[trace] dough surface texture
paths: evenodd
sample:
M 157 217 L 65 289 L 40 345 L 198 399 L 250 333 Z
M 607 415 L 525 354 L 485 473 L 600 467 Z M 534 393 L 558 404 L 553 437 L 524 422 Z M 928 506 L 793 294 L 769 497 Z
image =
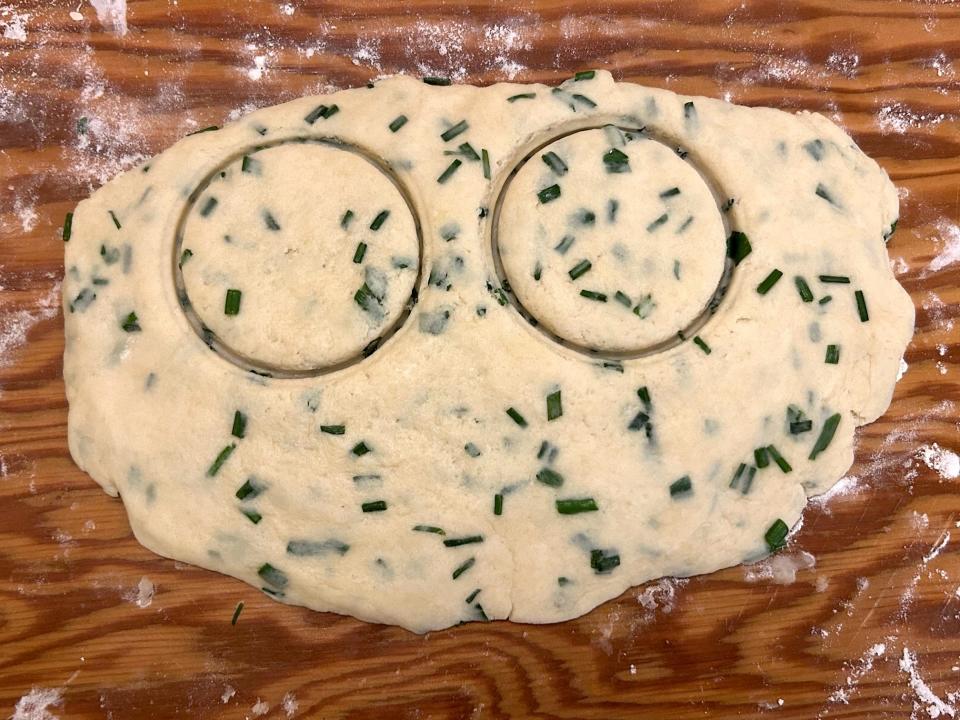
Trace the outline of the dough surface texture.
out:
M 71 456 L 109 493 L 121 496 L 137 540 L 157 553 L 239 578 L 285 602 L 424 632 L 467 621 L 493 619 L 540 623 L 571 619 L 649 579 L 705 573 L 765 556 L 798 521 L 808 498 L 828 490 L 852 463 L 854 430 L 885 412 L 913 326 L 913 304 L 891 272 L 885 244 L 898 216 L 897 194 L 885 173 L 838 127 L 820 115 L 740 106 L 622 83 L 597 70 L 552 88 L 541 85 L 434 86 L 406 77 L 259 110 L 219 130 L 190 135 L 143 165 L 116 178 L 77 206 L 65 252 L 65 374 Z

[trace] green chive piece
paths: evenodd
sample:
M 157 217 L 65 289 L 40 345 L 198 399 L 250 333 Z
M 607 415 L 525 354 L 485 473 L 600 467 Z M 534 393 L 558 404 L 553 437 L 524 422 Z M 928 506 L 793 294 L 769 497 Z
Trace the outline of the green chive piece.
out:
M 813 424 L 812 420 L 795 420 L 789 424 L 789 430 L 792 435 L 802 434 L 802 433 L 811 431 Z
M 542 161 L 556 174 L 559 176 L 563 176 L 568 171 L 568 167 L 566 164 L 555 152 L 549 151 L 541 156 Z
M 592 268 L 592 264 L 588 259 L 583 259 L 568 271 L 571 280 L 576 280 L 587 272 Z
M 231 443 L 222 449 L 208 469 L 206 474 L 208 477 L 212 477 L 216 476 L 220 469 L 236 448 L 236 443 Z
M 815 460 L 819 454 L 826 450 L 830 444 L 834 436 L 841 419 L 841 413 L 836 413 L 828 418 L 824 423 L 821 432 L 812 449 L 808 459 Z
M 833 344 L 827 346 L 825 358 L 825 364 L 839 364 L 840 350 L 840 346 Z
M 224 311 L 225 315 L 233 316 L 238 315 L 240 308 L 242 293 L 239 289 L 228 289 L 225 298 Z
M 848 276 L 828 275 L 819 275 L 818 278 L 821 282 L 825 283 L 840 284 L 850 284 L 850 279 Z
M 590 98 L 586 96 L 581 94 L 574 93 L 570 95 L 574 101 L 583 105 L 591 109 L 597 107 L 597 103 Z
M 764 535 L 764 539 L 770 551 L 774 552 L 784 546 L 786 538 L 789 532 L 789 528 L 783 520 L 778 518 L 768 529 Z
M 770 460 L 768 450 L 766 447 L 759 447 L 754 450 L 754 457 L 756 468 L 762 469 L 769 466 Z
M 446 143 L 466 131 L 469 127 L 467 120 L 462 120 L 441 133 L 441 137 Z
M 387 502 L 384 500 L 378 500 L 362 503 L 361 505 L 361 509 L 363 513 L 378 512 L 382 512 L 387 510 Z
M 306 540 L 293 540 L 289 541 L 286 548 L 286 552 L 291 555 L 299 557 L 308 557 L 329 554 L 327 553 L 334 552 L 342 556 L 350 549 L 349 545 L 337 539 L 322 540 L 324 541 Z
M 447 86 L 451 85 L 451 80 L 448 78 L 439 77 L 435 76 L 426 76 L 421 79 L 425 84 L 435 86 Z
M 388 127 L 391 132 L 395 133 L 403 127 L 408 121 L 408 119 L 406 115 L 401 114 L 389 123 Z
M 811 302 L 814 298 L 812 291 L 804 278 L 800 276 L 794 276 L 795 284 L 798 292 L 803 302 Z
M 552 421 L 562 416 L 563 414 L 562 408 L 561 393 L 560 389 L 555 391 L 555 392 L 548 394 L 546 398 L 547 418 L 548 421 Z
M 138 321 L 138 318 L 135 312 L 130 312 L 121 323 L 121 328 L 126 332 L 140 332 L 142 329 Z
M 109 210 L 108 212 L 111 218 L 113 223 L 118 230 L 121 229 L 121 224 L 113 210 Z
M 646 228 L 647 232 L 652 232 L 667 222 L 669 218 L 669 214 L 664 213 L 648 224 Z
M 489 154 L 488 150 L 485 148 L 481 148 L 481 160 L 483 176 L 486 179 L 491 179 L 491 168 Z
M 587 70 L 585 71 L 580 71 L 575 73 L 574 78 L 575 81 L 580 81 L 592 79 L 595 77 L 595 70 Z
M 696 118 L 696 110 L 694 102 L 690 101 L 684 103 L 684 119 L 691 119 Z
M 285 573 L 275 568 L 267 562 L 258 569 L 258 575 L 268 584 L 279 589 L 283 589 L 288 583 L 288 579 Z
M 464 450 L 470 457 L 474 458 L 478 457 L 482 454 L 480 449 L 472 442 L 469 442 L 464 445 Z
M 255 510 L 247 509 L 241 509 L 241 513 L 249 519 L 255 525 L 259 523 L 262 519 L 262 515 Z
M 347 229 L 349 225 L 354 217 L 354 213 L 352 209 L 348 209 L 341 218 L 340 223 L 341 228 Z
M 278 222 L 270 212 L 264 209 L 263 214 L 263 219 L 266 226 L 268 230 L 274 231 L 278 231 L 281 229 Z
M 309 113 L 304 119 L 307 124 L 313 125 L 319 118 L 327 119 L 339 112 L 339 108 L 335 103 L 329 106 L 323 105 L 319 106 Z
M 506 413 L 518 426 L 523 427 L 527 427 L 528 424 L 524 417 L 513 407 L 506 408 Z
M 827 304 L 832 300 L 832 296 L 830 295 L 826 295 L 818 301 L 819 305 L 823 306 Z
M 832 205 L 836 207 L 840 207 L 839 203 L 833 198 L 829 190 L 822 184 L 818 183 L 818 184 L 815 190 L 815 194 L 825 200 Z
M 240 601 L 236 606 L 236 607 L 231 620 L 231 625 L 235 626 L 244 607 L 244 602 Z
M 869 318 L 865 297 L 862 290 L 855 291 L 855 296 L 859 318 L 861 322 L 867 322 Z
M 774 445 L 770 445 L 766 448 L 770 456 L 784 474 L 791 472 L 792 467 L 789 463 L 779 452 Z
M 236 492 L 235 495 L 239 500 L 253 499 L 262 493 L 266 488 L 263 484 L 254 477 L 250 476 Z
M 599 302 L 607 302 L 607 295 L 603 293 L 595 291 L 585 289 L 581 290 L 579 294 L 584 298 Z
M 207 132 L 219 130 L 219 126 L 215 125 L 212 125 L 189 132 L 185 137 L 187 137 Z
M 360 264 L 363 260 L 367 247 L 366 243 L 360 242 L 357 246 L 354 253 L 353 258 L 353 263 Z
M 208 217 L 218 204 L 218 201 L 216 197 L 210 196 L 206 200 L 203 206 L 200 210 L 199 213 L 201 217 Z
M 610 148 L 602 157 L 606 172 L 614 174 L 624 173 L 630 171 L 629 162 L 629 157 L 623 152 L 617 148 Z
M 247 424 L 247 416 L 239 410 L 236 410 L 233 419 L 231 434 L 236 437 L 241 439 L 245 437 L 245 432 Z
M 616 554 L 609 555 L 603 550 L 599 549 L 591 550 L 590 566 L 598 574 L 604 574 L 610 572 L 615 568 L 620 565 L 620 557 Z
M 518 100 L 525 99 L 533 99 L 536 97 L 536 93 L 532 92 L 527 93 L 522 93 L 511 96 L 507 98 L 507 102 L 513 103 Z
M 351 448 L 351 452 L 355 457 L 360 457 L 372 451 L 367 444 L 363 441 L 361 441 Z
M 345 425 L 340 424 L 338 425 L 320 425 L 320 431 L 327 434 L 336 435 L 345 435 Z
M 183 265 L 193 256 L 193 252 L 189 248 L 182 251 L 180 259 L 178 265 L 182 270 Z
M 241 172 L 250 174 L 254 172 L 257 162 L 255 159 L 245 154 L 242 159 L 241 166 Z
M 544 188 L 537 193 L 538 198 L 541 204 L 546 204 L 560 197 L 561 193 L 561 187 L 557 184 L 555 184 Z
M 557 580 L 558 586 L 563 587 L 567 585 L 571 582 L 568 578 L 562 576 L 557 578 Z
M 692 492 L 692 482 L 689 476 L 683 476 L 672 483 L 669 487 L 669 491 L 671 498 L 684 497 L 690 495 Z
M 503 511 L 503 494 L 497 493 L 494 497 L 494 502 L 493 511 L 495 516 L 501 516 Z
M 618 290 L 614 295 L 614 300 L 621 304 L 625 307 L 629 308 L 633 305 L 631 298 L 623 292 Z
M 455 580 L 457 579 L 466 572 L 474 565 L 476 561 L 476 557 L 471 557 L 455 569 L 452 574 L 452 579 Z
M 564 515 L 580 514 L 581 513 L 598 511 L 598 506 L 593 498 L 577 498 L 573 499 L 556 499 L 555 504 L 558 513 Z
M 752 247 L 747 235 L 739 231 L 733 231 L 727 240 L 727 256 L 737 265 L 752 252 Z
M 664 199 L 678 195 L 681 193 L 680 189 L 677 187 L 673 187 L 659 193 L 659 198 Z
M 460 159 L 454 159 L 446 169 L 437 178 L 437 183 L 442 184 L 446 182 L 457 170 L 461 166 L 462 162 Z
M 646 319 L 652 312 L 655 308 L 656 304 L 653 300 L 651 294 L 645 294 L 633 309 L 633 313 L 642 319 Z
M 442 536 L 446 534 L 442 528 L 434 526 L 426 525 L 417 525 L 412 528 L 413 531 L 437 534 Z
M 780 280 L 783 274 L 779 269 L 773 269 L 757 287 L 757 293 L 761 295 L 767 294 L 772 287 Z
M 465 603 L 468 604 L 472 603 L 474 599 L 478 596 L 482 589 L 477 588 L 468 595 L 465 599 Z
M 65 243 L 69 241 L 72 233 L 72 229 L 73 213 L 68 211 L 65 216 L 62 233 L 62 239 Z
M 371 223 L 369 228 L 374 231 L 378 231 L 383 225 L 389 216 L 391 211 L 387 210 L 383 210 L 377 214 L 377 215 Z
M 457 547 L 470 544 L 481 543 L 485 540 L 482 535 L 476 535 L 474 536 L 470 536 L 458 538 L 450 538 L 443 541 L 444 547 Z
M 536 478 L 538 481 L 548 486 L 556 488 L 562 486 L 564 482 L 563 476 L 550 468 L 544 467 L 537 473 Z
M 568 234 L 561 238 L 560 242 L 553 249 L 560 254 L 565 254 L 569 249 L 575 240 L 575 236 Z
M 698 335 L 693 337 L 693 342 L 707 355 L 711 354 L 712 350 L 708 344 Z

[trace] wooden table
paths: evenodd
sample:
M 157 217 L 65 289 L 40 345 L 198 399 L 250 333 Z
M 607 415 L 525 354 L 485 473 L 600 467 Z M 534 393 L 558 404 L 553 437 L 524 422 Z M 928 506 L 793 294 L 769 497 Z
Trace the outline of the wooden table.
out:
M 0 19 L 0 258 L 0 717 L 65 718 L 271 717 L 348 718 L 921 718 L 960 715 L 960 485 L 930 445 L 957 450 L 960 412 L 960 262 L 956 262 L 960 234 L 960 60 L 960 4 L 855 0 L 648 2 L 585 0 L 495 3 L 318 1 L 132 0 L 125 15 L 98 17 L 91 5 L 15 0 Z M 850 491 L 810 506 L 788 553 L 811 552 L 817 563 L 788 585 L 746 578 L 744 568 L 632 590 L 578 620 L 558 625 L 472 624 L 424 636 L 278 604 L 238 581 L 156 557 L 134 542 L 120 501 L 108 497 L 72 463 L 65 444 L 67 408 L 61 374 L 62 320 L 57 289 L 63 270 L 59 227 L 66 210 L 109 177 L 188 132 L 248 109 L 394 72 L 446 75 L 478 84 L 509 78 L 555 82 L 577 69 L 608 68 L 625 80 L 752 104 L 821 111 L 841 122 L 902 188 L 902 216 L 889 253 L 917 308 L 917 333 L 905 357 L 909 365 L 886 417 L 861 431 Z M 141 577 L 157 588 L 149 606 L 136 603 Z M 230 621 L 239 600 L 246 606 L 235 627 Z

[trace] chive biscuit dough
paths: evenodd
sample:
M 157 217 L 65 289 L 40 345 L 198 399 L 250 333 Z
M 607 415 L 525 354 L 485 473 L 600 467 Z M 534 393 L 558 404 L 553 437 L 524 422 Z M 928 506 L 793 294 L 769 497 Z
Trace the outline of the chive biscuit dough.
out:
M 748 108 L 622 83 L 599 71 L 583 73 L 554 89 L 540 85 L 438 86 L 404 77 L 257 111 L 221 129 L 189 136 L 80 203 L 65 230 L 65 372 L 71 455 L 107 492 L 121 496 L 138 540 L 159 554 L 235 576 L 283 601 L 423 632 L 472 620 L 558 621 L 578 616 L 633 586 L 664 575 L 689 576 L 753 560 L 779 547 L 810 496 L 826 491 L 850 467 L 854 430 L 886 409 L 913 322 L 912 304 L 890 270 L 884 241 L 897 221 L 897 193 L 883 171 L 836 126 L 820 115 Z

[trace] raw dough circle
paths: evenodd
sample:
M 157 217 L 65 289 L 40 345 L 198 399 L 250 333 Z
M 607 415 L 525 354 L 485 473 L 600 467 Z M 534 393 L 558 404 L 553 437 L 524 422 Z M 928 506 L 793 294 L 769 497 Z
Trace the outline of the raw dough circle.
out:
M 704 312 L 724 273 L 725 228 L 713 194 L 697 170 L 665 145 L 641 133 L 609 126 L 573 133 L 548 144 L 529 157 L 505 189 L 498 227 L 499 255 L 509 284 L 523 308 L 548 331 L 573 344 L 592 351 L 638 353 L 673 339 Z
M 328 142 L 284 142 L 244 154 L 215 172 L 200 188 L 186 214 L 177 255 L 187 301 L 199 320 L 202 334 L 215 337 L 214 347 L 262 369 L 298 373 L 338 367 L 369 352 L 405 317 L 418 274 L 420 254 L 416 222 L 396 182 L 358 151 Z M 376 212 L 361 209 L 371 207 L 370 198 L 376 198 Z

